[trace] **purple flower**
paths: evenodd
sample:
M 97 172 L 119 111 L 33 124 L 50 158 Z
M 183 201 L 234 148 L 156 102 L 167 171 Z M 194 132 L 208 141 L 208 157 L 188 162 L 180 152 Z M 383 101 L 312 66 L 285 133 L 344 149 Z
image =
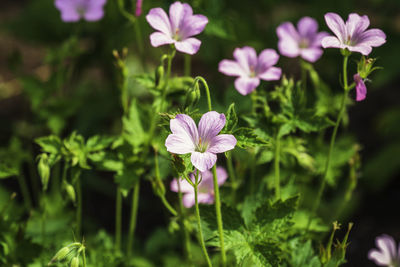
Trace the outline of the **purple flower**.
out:
M 328 36 L 328 33 L 324 32 L 317 32 L 318 28 L 318 24 L 316 20 L 312 18 L 308 17 L 304 17 L 297 23 L 297 30 L 291 22 L 286 22 L 277 27 L 277 34 L 279 38 L 278 47 L 281 54 L 285 56 L 293 58 L 299 56 L 306 60 L 310 62 L 314 62 L 318 60 L 321 56 L 323 52 L 321 48 L 321 42 L 324 37 Z
M 55 3 L 56 8 L 61 12 L 61 17 L 64 22 L 76 22 L 83 18 L 87 21 L 96 21 L 101 19 L 104 15 L 103 8 L 107 0 L 56 0 Z
M 338 14 L 332 13 L 327 13 L 325 16 L 325 20 L 328 26 L 336 36 L 331 36 L 325 37 L 322 41 L 322 46 L 325 48 L 334 48 L 347 49 L 353 52 L 358 52 L 364 55 L 368 55 L 372 51 L 372 47 L 376 47 L 380 46 L 386 42 L 386 35 L 379 29 L 372 29 L 366 30 L 371 22 L 366 15 L 360 16 L 354 13 L 350 14 L 345 24 L 342 19 Z
M 363 80 L 359 74 L 358 73 L 353 76 L 356 86 L 356 101 L 361 101 L 365 99 L 366 98 L 367 90 L 367 89 Z
M 137 0 L 136 3 L 135 16 L 138 17 L 142 14 L 142 4 L 143 0 Z
M 398 252 L 396 249 L 396 245 L 394 240 L 391 236 L 385 235 L 378 236 L 375 241 L 376 245 L 380 250 L 374 249 L 370 250 L 368 254 L 368 258 L 373 261 L 379 266 L 398 267 L 400 266 L 400 244 Z
M 211 204 L 214 202 L 214 196 L 213 175 L 211 171 L 207 170 L 199 173 L 199 180 L 201 174 L 201 181 L 198 186 L 198 203 Z M 182 200 L 185 207 L 188 208 L 192 207 L 195 203 L 194 188 L 184 179 L 179 181 L 180 183 L 180 187 L 181 191 L 184 195 Z M 227 173 L 224 168 L 220 167 L 216 167 L 216 172 L 218 181 L 218 185 L 221 186 L 226 180 L 228 178 Z M 170 189 L 175 192 L 178 192 L 178 181 L 175 177 L 171 182 Z M 193 173 L 188 176 L 194 184 L 195 178 Z
M 191 6 L 185 3 L 183 5 L 181 2 L 177 1 L 170 6 L 169 11 L 169 18 L 163 9 L 159 8 L 155 8 L 151 9 L 146 17 L 148 22 L 157 32 L 151 34 L 150 39 L 152 46 L 156 47 L 168 44 L 174 44 L 178 51 L 192 55 L 196 53 L 200 49 L 201 41 L 192 37 L 202 32 L 208 22 L 207 16 L 199 15 L 194 15 Z
M 225 152 L 234 148 L 237 142 L 236 138 L 232 135 L 228 134 L 218 134 L 225 125 L 226 119 L 224 114 L 220 114 L 214 111 L 211 111 L 204 114 L 199 121 L 198 129 L 193 119 L 189 116 L 184 114 L 178 114 L 175 118 L 170 121 L 170 128 L 172 132 L 167 138 L 165 144 L 167 151 L 177 154 L 184 154 L 191 153 L 191 161 L 194 167 L 203 172 L 213 167 L 217 160 L 216 154 L 219 153 Z
M 279 56 L 274 49 L 266 49 L 262 51 L 258 57 L 254 48 L 246 46 L 242 48 L 236 48 L 233 54 L 235 60 L 222 60 L 219 64 L 219 71 L 229 76 L 235 76 L 239 77 L 235 81 L 235 87 L 240 94 L 246 95 L 252 92 L 260 84 L 260 79 L 269 81 L 274 80 L 279 80 L 281 75 L 281 68 L 273 67 L 278 61 Z

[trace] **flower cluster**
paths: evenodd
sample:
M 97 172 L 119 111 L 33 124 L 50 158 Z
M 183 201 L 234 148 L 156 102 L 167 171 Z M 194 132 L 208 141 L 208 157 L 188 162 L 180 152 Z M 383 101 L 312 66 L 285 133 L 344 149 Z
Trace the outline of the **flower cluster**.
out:
M 198 186 L 198 202 L 205 204 L 210 204 L 214 203 L 214 194 L 213 175 L 211 171 L 207 170 L 199 173 L 199 178 L 201 181 Z M 193 186 L 189 184 L 189 182 L 184 179 L 179 180 L 176 178 L 171 181 L 170 187 L 171 191 L 179 192 L 179 188 L 183 194 L 183 198 L 182 200 L 185 207 L 188 208 L 192 207 L 195 203 L 195 199 L 194 190 Z M 217 167 L 216 172 L 218 180 L 218 186 L 224 184 L 228 177 L 227 173 L 225 169 L 221 167 Z M 194 172 L 188 176 L 194 184 L 195 181 L 195 175 Z M 178 187 L 178 182 L 180 183 Z
M 56 0 L 55 3 L 56 8 L 61 12 L 61 17 L 64 22 L 76 22 L 81 19 L 85 19 L 87 21 L 96 21 L 101 19 L 104 15 L 103 7 L 106 3 L 106 0 Z

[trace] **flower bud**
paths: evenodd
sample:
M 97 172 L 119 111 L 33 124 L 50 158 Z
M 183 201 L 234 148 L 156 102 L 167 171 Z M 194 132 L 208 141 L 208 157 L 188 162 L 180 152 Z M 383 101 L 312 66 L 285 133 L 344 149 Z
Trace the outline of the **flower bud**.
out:
M 75 203 L 76 199 L 75 189 L 74 188 L 71 184 L 67 183 L 65 183 L 65 189 L 67 193 L 69 198 L 70 198 L 73 203 Z
M 162 89 L 163 84 L 162 81 L 164 77 L 164 67 L 161 65 L 157 67 L 155 73 L 155 81 L 156 89 Z
M 196 82 L 188 91 L 186 95 L 186 101 L 185 106 L 195 106 L 199 101 L 201 96 L 200 87 L 199 89 L 199 84 Z
M 45 153 L 44 153 L 40 155 L 39 156 L 38 171 L 41 178 L 43 189 L 43 190 L 47 190 L 48 183 L 50 176 L 50 168 L 48 160 L 48 155 Z
M 75 256 L 71 261 L 70 267 L 79 267 L 79 256 Z
M 363 55 L 357 65 L 358 74 L 359 74 L 362 79 L 364 79 L 368 77 L 374 70 L 379 69 L 381 68 L 379 67 L 375 67 L 373 66 L 376 60 L 377 59 L 371 58 L 367 58 L 364 56 Z
M 157 179 L 152 181 L 152 185 L 154 193 L 159 196 L 164 196 L 166 191 L 165 188 L 165 187 L 161 180 L 160 180 Z
M 50 265 L 55 262 L 58 261 L 60 261 L 66 258 L 69 253 L 70 253 L 71 249 L 68 247 L 63 247 L 63 248 L 59 250 L 48 264 L 49 265 Z

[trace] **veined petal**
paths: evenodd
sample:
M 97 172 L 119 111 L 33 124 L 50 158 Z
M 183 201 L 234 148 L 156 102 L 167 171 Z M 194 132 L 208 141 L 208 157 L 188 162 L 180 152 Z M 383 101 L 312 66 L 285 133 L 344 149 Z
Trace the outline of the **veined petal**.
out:
M 218 184 L 220 187 L 223 183 L 224 184 L 228 177 L 228 175 L 226 171 L 223 167 L 217 167 L 216 170 Z
M 200 171 L 203 172 L 212 168 L 215 164 L 217 160 L 217 156 L 215 154 L 208 152 L 200 153 L 202 152 L 193 152 L 191 155 L 191 161 L 194 167 Z
M 195 196 L 194 192 L 192 193 L 188 193 L 184 194 L 182 200 L 183 204 L 186 208 L 190 208 L 195 205 Z
M 372 47 L 367 45 L 363 45 L 362 44 L 354 46 L 345 45 L 344 47 L 353 52 L 358 52 L 366 56 L 370 54 L 372 50 Z
M 213 153 L 222 153 L 233 149 L 236 145 L 237 141 L 235 137 L 233 135 L 229 134 L 221 134 L 216 136 L 210 141 L 209 147 L 207 151 Z
M 201 43 L 201 41 L 195 38 L 189 38 L 182 41 L 176 42 L 175 45 L 176 49 L 181 52 L 192 55 L 197 53 L 200 47 Z
M 225 60 L 227 59 L 223 60 L 219 63 L 219 72 L 229 76 L 243 76 L 247 75 L 243 70 L 239 64 L 235 61 L 231 60 Z
M 326 22 L 328 26 L 332 31 L 338 38 L 341 43 L 344 43 L 347 37 L 347 32 L 345 24 L 343 20 L 338 14 L 334 13 L 326 13 L 324 17 Z
M 191 117 L 185 114 L 177 114 L 175 118 L 170 121 L 170 128 L 173 134 L 175 134 L 181 136 L 185 139 L 186 139 L 190 140 L 193 144 L 197 144 L 199 135 L 198 132 L 197 127 L 195 123 Z
M 304 18 L 300 19 L 297 25 L 298 32 L 301 37 L 307 37 L 311 39 L 312 38 L 316 35 L 318 28 L 318 24 L 316 20 L 310 17 L 302 17 Z
M 382 235 L 376 238 L 376 244 L 379 249 L 386 255 L 391 259 L 395 259 L 396 257 L 396 245 L 394 239 L 390 236 L 386 235 Z
M 380 46 L 386 42 L 386 36 L 384 32 L 382 30 L 378 29 L 371 29 L 362 33 L 359 37 L 357 41 L 357 45 L 364 45 L 376 47 Z
M 146 19 L 151 26 L 152 27 L 157 30 L 163 33 L 172 37 L 172 31 L 170 21 L 167 15 L 163 9 L 161 8 L 155 8 L 151 9 L 146 17 Z
M 346 20 L 347 35 L 348 35 L 353 38 L 356 37 L 367 29 L 370 23 L 369 19 L 366 15 L 362 16 L 359 16 L 359 15 L 355 13 L 350 13 L 352 14 L 349 14 L 347 22 Z
M 194 191 L 194 188 L 184 179 L 179 179 L 175 178 L 171 181 L 170 186 L 170 190 L 174 192 L 178 192 L 179 190 L 178 181 L 180 186 L 180 191 L 183 193 L 189 193 Z
M 301 52 L 301 57 L 306 60 L 310 62 L 315 62 L 320 58 L 323 53 L 323 50 L 320 48 L 308 48 L 306 49 L 302 49 Z
M 165 142 L 165 146 L 166 146 L 168 152 L 176 154 L 185 154 L 193 152 L 195 149 L 195 145 L 191 140 L 184 136 L 175 134 L 170 134 L 167 138 Z
M 358 73 L 353 76 L 353 77 L 356 84 L 356 101 L 361 101 L 365 99 L 366 98 L 367 90 L 367 89 L 364 82 Z
M 256 89 L 260 82 L 260 79 L 257 77 L 252 77 L 254 78 L 243 76 L 238 78 L 235 81 L 235 87 L 240 94 L 245 95 L 249 94 L 250 93 Z
M 177 29 L 180 31 L 181 30 L 183 25 L 182 24 L 187 16 L 192 16 L 193 12 L 191 6 L 185 3 L 183 5 L 181 2 L 177 1 L 170 5 L 169 11 L 170 23 L 172 32 L 174 35 Z
M 157 47 L 162 45 L 171 44 L 175 42 L 170 36 L 165 34 L 166 33 L 159 32 L 155 32 L 150 35 L 150 40 L 151 44 L 153 47 Z
M 322 41 L 324 38 L 329 36 L 330 35 L 326 32 L 318 32 L 320 33 L 316 34 L 309 47 L 311 48 L 312 47 L 321 47 L 322 45 Z M 337 38 L 332 36 L 332 37 L 337 39 Z
M 273 49 L 265 49 L 259 54 L 258 59 L 257 73 L 261 73 L 265 72 L 268 68 L 274 65 L 278 62 L 279 58 L 279 56 L 277 52 Z
M 251 68 L 255 69 L 257 66 L 257 55 L 255 49 L 251 47 L 246 46 L 242 48 L 236 48 L 234 51 L 233 55 L 235 59 L 245 72 L 249 75 L 251 74 Z
M 184 39 L 196 35 L 202 32 L 207 24 L 208 23 L 208 19 L 206 16 L 202 15 L 194 15 L 192 16 L 187 16 L 181 25 L 180 34 L 183 40 Z
M 201 137 L 201 142 L 206 143 L 204 142 L 209 143 L 220 132 L 225 125 L 226 121 L 225 115 L 222 112 L 221 114 L 215 111 L 209 111 L 202 116 L 199 122 L 198 128 L 199 134 L 200 139 Z
M 323 38 L 321 43 L 323 48 L 341 48 L 342 46 L 342 44 L 338 38 L 333 36 L 328 36 Z
M 270 67 L 264 72 L 259 74 L 258 77 L 261 79 L 269 81 L 278 80 L 280 79 L 282 71 L 281 68 L 275 67 Z

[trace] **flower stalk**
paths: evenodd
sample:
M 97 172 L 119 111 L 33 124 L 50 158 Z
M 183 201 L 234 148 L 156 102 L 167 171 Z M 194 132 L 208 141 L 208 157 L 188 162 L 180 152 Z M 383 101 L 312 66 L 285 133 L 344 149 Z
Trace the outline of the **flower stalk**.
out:
M 130 258 L 134 239 L 134 233 L 136 228 L 139 199 L 140 180 L 139 178 L 134 186 L 132 195 L 131 214 L 129 229 L 127 252 L 128 258 Z

